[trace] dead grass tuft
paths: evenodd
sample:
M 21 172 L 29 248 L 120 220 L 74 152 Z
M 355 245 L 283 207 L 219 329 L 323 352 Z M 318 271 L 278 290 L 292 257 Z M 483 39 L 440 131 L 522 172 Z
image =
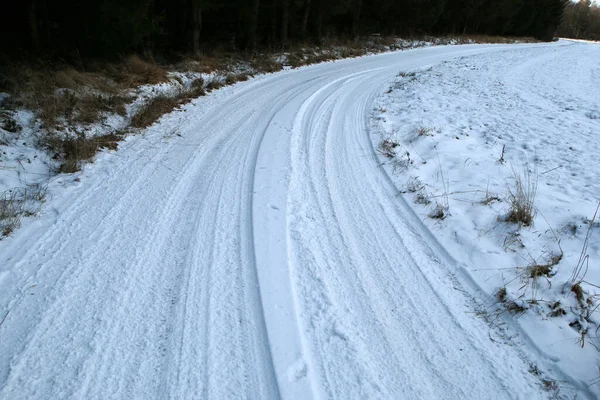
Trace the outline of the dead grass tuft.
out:
M 54 81 L 56 88 L 61 88 L 75 90 L 83 88 L 91 88 L 107 94 L 117 94 L 120 89 L 116 82 L 109 79 L 101 73 L 88 72 L 75 70 L 73 67 L 59 70 L 54 73 Z
M 201 97 L 202 96 L 206 95 L 206 93 L 204 87 L 204 79 L 202 78 L 198 78 L 191 83 L 189 91 L 187 93 L 188 97 L 193 98 Z
M 136 54 L 128 55 L 124 60 L 124 67 L 119 75 L 122 80 L 132 85 L 149 84 L 155 84 L 168 81 L 167 72 L 155 64 L 143 60 Z
M 206 90 L 209 92 L 215 90 L 217 90 L 224 86 L 224 82 L 223 84 L 221 81 L 214 79 L 213 79 L 206 84 Z
M 504 302 L 506 298 L 507 294 L 507 290 L 506 287 L 502 287 L 496 292 L 496 296 L 497 298 L 500 302 Z
M 563 316 L 567 314 L 565 310 L 562 307 L 560 302 L 558 301 L 553 304 L 552 303 L 551 310 L 552 310 L 549 315 L 552 317 L 559 317 Z
M 227 85 L 231 85 L 237 83 L 237 82 L 246 81 L 249 79 L 250 75 L 249 73 L 230 73 L 225 76 L 225 80 L 224 84 Z
M 526 37 L 514 38 L 501 36 L 481 35 L 472 34 L 470 35 L 460 35 L 461 42 L 466 42 L 471 41 L 475 43 L 507 44 L 514 43 L 517 41 L 521 43 L 539 43 L 539 40 L 530 37 Z
M 423 190 L 419 190 L 416 194 L 414 200 L 415 204 L 429 205 L 431 202 L 431 194 L 426 192 Z
M 84 124 L 95 123 L 101 120 L 103 113 L 108 112 L 117 113 L 121 115 L 125 115 L 125 105 L 132 100 L 129 96 L 120 94 L 123 90 L 123 86 L 112 79 L 103 71 L 96 72 L 80 71 L 73 68 L 48 65 L 23 64 L 5 67 L 0 70 L 0 89 L 10 93 L 11 108 L 24 108 L 34 111 L 40 120 L 44 129 L 50 131 L 59 129 L 61 124 Z
M 555 274 L 553 271 L 553 267 L 561 261 L 563 257 L 562 252 L 551 257 L 547 263 L 543 264 L 532 264 L 527 267 L 527 275 L 533 279 L 537 279 L 539 277 L 551 277 Z
M 572 285 L 570 290 L 574 293 L 577 300 L 581 303 L 583 303 L 584 299 L 584 292 L 582 287 L 580 283 L 579 282 Z
M 514 314 L 524 313 L 527 309 L 514 301 L 509 299 L 506 287 L 502 287 L 496 291 L 495 296 L 499 302 L 503 304 L 506 310 Z
M 385 139 L 380 142 L 380 143 L 377 149 L 378 152 L 383 156 L 391 159 L 395 157 L 396 155 L 395 149 L 400 146 L 400 143 L 391 139 Z
M 152 99 L 146 104 L 132 117 L 131 126 L 135 128 L 145 128 L 153 124 L 161 118 L 165 114 L 170 112 L 181 103 L 177 98 L 164 96 L 160 96 Z
M 415 131 L 415 133 L 416 135 L 422 137 L 428 136 L 432 136 L 432 131 L 434 131 L 430 128 L 423 127 L 419 128 Z
M 367 53 L 366 52 L 364 48 L 354 47 L 342 47 L 339 52 L 339 56 L 342 58 L 349 58 L 358 57 L 363 55 Z
M 524 174 L 522 174 L 513 168 L 513 173 L 515 181 L 515 188 L 508 188 L 508 200 L 511 208 L 505 220 L 508 222 L 516 223 L 525 226 L 531 226 L 536 213 L 534 205 L 534 202 L 537 190 L 537 176 L 533 178 L 526 168 Z
M 61 162 L 57 172 L 72 173 L 81 170 L 83 163 L 88 162 L 93 159 L 98 151 L 105 149 L 116 150 L 122 137 L 116 134 L 108 134 L 99 136 L 87 137 L 83 134 L 79 134 L 75 137 L 63 138 L 56 134 L 50 134 L 41 139 L 40 144 L 50 152 L 54 154 L 54 159 Z
M 72 125 L 75 124 L 92 124 L 101 120 L 103 113 L 115 113 L 125 117 L 126 111 L 126 105 L 131 101 L 131 97 L 127 96 L 84 93 L 76 93 L 68 89 L 53 95 L 39 97 L 37 105 L 38 115 L 42 123 L 43 128 L 48 131 L 53 131 L 59 129 L 61 122 Z
M 446 218 L 447 216 L 448 209 L 447 207 L 443 205 L 438 203 L 432 211 L 428 216 L 433 219 L 437 219 L 442 220 Z
M 22 217 L 32 216 L 38 213 L 46 197 L 47 189 L 45 185 L 33 185 L 26 188 L 16 188 L 8 190 L 0 194 L 0 237 L 9 235 L 20 226 Z
M 598 214 L 600 210 L 600 202 L 598 202 L 595 212 L 591 220 L 589 220 L 589 225 L 579 258 L 571 276 L 571 282 L 578 282 L 582 281 L 585 277 L 589 268 L 589 260 L 588 247 L 590 243 L 590 239 L 597 220 Z
M 526 310 L 527 309 L 513 301 L 507 301 L 503 304 L 505 304 L 506 309 L 510 312 L 514 314 L 518 314 L 522 313 L 526 311 Z
M 261 55 L 263 56 L 253 58 L 250 62 L 252 67 L 257 71 L 265 73 L 270 73 L 280 71 L 282 68 L 282 64 L 274 60 L 271 56 L 267 55 Z
M 486 206 L 489 205 L 494 202 L 498 202 L 502 200 L 497 196 L 494 194 L 487 192 L 486 193 L 484 197 L 481 201 L 481 204 L 486 205 Z
M 417 177 L 410 177 L 407 182 L 407 192 L 411 193 L 415 193 L 421 191 L 425 186 L 421 180 Z

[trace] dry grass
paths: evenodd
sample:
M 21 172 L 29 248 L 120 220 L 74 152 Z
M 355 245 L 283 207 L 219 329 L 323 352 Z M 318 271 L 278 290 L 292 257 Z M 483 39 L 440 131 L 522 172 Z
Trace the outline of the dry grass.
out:
M 13 117 L 10 112 L 1 112 L 0 110 L 0 127 L 7 132 L 16 133 L 22 130 L 22 128 Z
M 112 94 L 117 94 L 120 89 L 117 83 L 109 79 L 102 73 L 92 72 L 78 71 L 73 68 L 66 68 L 57 71 L 54 73 L 53 80 L 56 88 L 62 88 L 74 90 L 77 90 L 83 87 L 95 89 L 103 93 Z
M 495 294 L 498 301 L 504 305 L 505 309 L 514 314 L 524 313 L 526 310 L 524 307 L 513 301 L 509 299 L 506 287 L 501 287 Z
M 378 147 L 377 150 L 378 153 L 387 158 L 392 159 L 396 156 L 396 148 L 398 148 L 401 144 L 398 142 L 391 139 L 385 139 L 380 142 Z
M 549 315 L 552 317 L 559 317 L 563 316 L 567 314 L 565 310 L 562 307 L 560 302 L 558 301 L 557 301 L 551 305 L 551 311 Z
M 362 56 L 366 54 L 366 49 L 363 47 L 343 47 L 339 52 L 339 56 L 342 58 L 350 58 Z
M 411 193 L 415 193 L 420 191 L 424 189 L 425 186 L 421 180 L 417 177 L 410 177 L 407 182 L 407 192 Z
M 219 80 L 215 79 L 213 79 L 206 84 L 206 89 L 208 92 L 219 89 L 225 85 L 224 83 Z
M 431 203 L 431 194 L 426 192 L 423 190 L 419 190 L 416 194 L 414 198 L 414 202 L 417 204 L 428 205 Z
M 476 43 L 508 44 L 513 43 L 516 41 L 523 43 L 539 43 L 540 41 L 534 38 L 528 37 L 523 37 L 515 38 L 498 36 L 482 35 L 477 35 L 474 34 L 470 35 L 462 35 L 458 37 L 462 42 L 468 42 L 469 40 Z
M 142 60 L 138 55 L 133 54 L 124 58 L 123 62 L 120 69 L 118 69 L 115 78 L 119 81 L 126 84 L 131 87 L 146 84 L 155 84 L 168 81 L 167 71 L 153 63 Z
M 186 72 L 210 73 L 226 69 L 233 57 L 233 55 L 220 52 L 216 52 L 211 55 L 205 55 L 195 58 L 188 58 L 176 64 L 174 68 L 179 71 Z
M 505 220 L 508 222 L 516 223 L 524 226 L 528 226 L 532 225 L 536 212 L 534 205 L 534 202 L 537 190 L 537 176 L 533 177 L 526 168 L 524 174 L 522 174 L 513 168 L 513 173 L 515 181 L 515 188 L 508 188 L 508 201 L 511 208 Z
M 198 78 L 191 83 L 190 88 L 189 90 L 185 92 L 187 98 L 191 99 L 199 97 L 206 95 L 206 92 L 204 88 L 204 82 L 203 78 Z
M 584 293 L 580 283 L 573 284 L 570 290 L 574 293 L 576 298 L 579 302 L 583 302 L 584 297 Z
M 75 92 L 69 90 L 65 90 L 59 93 L 38 97 L 36 107 L 38 115 L 44 129 L 48 131 L 52 131 L 60 129 L 63 123 L 68 125 L 81 124 L 92 124 L 100 121 L 104 113 L 115 113 L 122 116 L 126 116 L 126 105 L 131 101 L 131 97 L 127 96 L 98 94 Z
M 4 66 L 0 71 L 0 90 L 8 92 L 11 96 L 8 108 L 24 108 L 32 110 L 37 114 L 45 130 L 52 131 L 59 129 L 62 123 L 69 125 L 95 123 L 101 120 L 103 113 L 112 113 L 125 114 L 125 105 L 132 100 L 129 95 L 121 95 L 123 87 L 105 74 L 101 72 L 93 72 L 79 71 L 69 67 L 60 67 L 44 65 L 17 65 L 13 66 Z
M 497 196 L 492 194 L 487 194 L 481 202 L 481 204 L 486 205 L 488 205 L 494 202 L 498 202 L 502 200 Z
M 535 279 L 539 277 L 551 277 L 555 274 L 553 271 L 553 267 L 557 265 L 561 261 L 563 257 L 562 251 L 561 253 L 551 256 L 547 263 L 542 264 L 538 264 L 534 263 L 530 265 L 526 268 L 527 274 L 530 278 Z
M 420 127 L 422 128 L 418 128 L 415 132 L 416 135 L 421 137 L 432 136 L 432 133 L 433 129 L 424 127 Z
M 281 63 L 275 61 L 271 55 L 262 55 L 262 56 L 254 58 L 250 60 L 250 66 L 257 71 L 265 73 L 270 73 L 280 71 L 282 67 Z
M 53 158 L 61 163 L 57 172 L 72 173 L 81 170 L 83 163 L 91 161 L 95 157 L 96 153 L 102 149 L 116 150 L 118 146 L 118 142 L 123 138 L 120 135 L 112 134 L 90 137 L 80 134 L 75 137 L 71 137 L 63 138 L 56 134 L 49 134 L 40 140 L 41 146 L 54 155 Z
M 571 276 L 571 282 L 578 282 L 582 281 L 585 277 L 589 268 L 589 259 L 588 248 L 590 239 L 598 217 L 599 217 L 600 205 L 599 201 L 592 219 L 589 222 L 589 226 L 586 235 L 580 254 L 580 256 Z
M 45 185 L 34 185 L 26 188 L 17 188 L 8 190 L 0 194 L 0 237 L 9 235 L 20 226 L 22 217 L 32 216 L 38 213 L 42 204 L 45 200 L 47 190 Z
M 442 220 L 446 218 L 448 214 L 448 207 L 442 204 L 438 203 L 437 203 L 434 209 L 428 214 L 429 218 Z
M 192 82 L 189 89 L 183 90 L 172 96 L 162 95 L 151 99 L 135 113 L 131 120 L 131 127 L 140 129 L 148 127 L 152 125 L 164 115 L 169 113 L 179 106 L 187 103 L 196 98 L 206 95 L 206 92 L 223 86 L 219 81 L 214 80 L 206 84 L 201 77 Z M 238 79 L 243 79 L 248 80 L 245 74 L 243 77 L 238 77 Z
M 235 84 L 238 80 L 237 79 L 237 75 L 235 74 L 230 73 L 225 76 L 225 85 L 231 85 Z
M 130 89 L 146 84 L 155 84 L 169 81 L 168 70 L 175 70 L 207 73 L 217 71 L 225 71 L 236 65 L 245 64 L 258 72 L 274 72 L 282 69 L 281 63 L 276 61 L 277 52 L 248 56 L 215 50 L 200 57 L 187 59 L 168 68 L 157 65 L 152 58 L 143 58 L 135 54 L 129 55 L 116 62 L 98 62 L 81 60 L 76 67 L 59 62 L 39 61 L 24 63 L 8 63 L 0 66 L 0 90 L 10 94 L 9 100 L 4 102 L 3 107 L 10 109 L 26 108 L 35 112 L 48 136 L 45 146 L 61 160 L 61 171 L 77 171 L 83 161 L 90 160 L 99 148 L 98 139 L 88 139 L 83 136 L 60 141 L 55 134 L 67 127 L 78 129 L 78 126 L 99 123 L 107 113 L 126 116 L 126 105 L 132 101 L 131 97 L 125 94 Z M 373 36 L 354 41 L 329 39 L 319 47 L 297 45 L 288 49 L 288 63 L 294 66 L 312 64 L 335 59 L 359 56 L 369 52 L 380 52 L 393 48 L 398 38 Z M 131 127 L 142 128 L 149 126 L 179 105 L 226 85 L 247 80 L 250 75 L 246 73 L 229 73 L 221 80 L 213 80 L 207 83 L 200 79 L 192 84 L 191 88 L 171 97 L 161 96 L 151 101 L 132 117 Z M 390 158 L 395 170 L 411 163 L 410 155 L 406 153 L 407 160 L 394 159 L 397 142 L 389 141 L 377 151 Z M 19 129 L 11 120 L 5 118 L 1 122 L 4 129 L 11 131 Z M 53 141 L 59 144 L 47 146 Z
M 500 302 L 504 302 L 506 298 L 507 294 L 507 290 L 506 287 L 502 287 L 496 292 L 496 296 L 497 298 Z
M 170 112 L 181 103 L 177 97 L 158 96 L 158 97 L 153 98 L 146 104 L 132 117 L 131 126 L 135 128 L 145 128 L 152 125 L 164 115 Z

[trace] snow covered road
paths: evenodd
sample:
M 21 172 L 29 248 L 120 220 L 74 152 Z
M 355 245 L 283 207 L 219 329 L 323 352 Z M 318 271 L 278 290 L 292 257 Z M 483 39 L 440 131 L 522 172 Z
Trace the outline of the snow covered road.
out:
M 543 398 L 547 395 L 531 374 L 520 350 L 489 341 L 487 325 L 469 312 L 465 283 L 455 276 L 457 266 L 404 201 L 377 160 L 366 127 L 373 96 L 400 71 L 420 68 L 453 58 L 494 51 L 499 55 L 517 46 L 472 45 L 430 48 L 327 63 L 262 77 L 218 91 L 164 118 L 143 136 L 128 139 L 117 153 L 106 154 L 85 169 L 85 176 L 49 201 L 44 216 L 0 244 L 0 399 L 84 399 L 377 398 L 436 399 Z M 531 46 L 539 57 L 568 47 L 561 44 Z

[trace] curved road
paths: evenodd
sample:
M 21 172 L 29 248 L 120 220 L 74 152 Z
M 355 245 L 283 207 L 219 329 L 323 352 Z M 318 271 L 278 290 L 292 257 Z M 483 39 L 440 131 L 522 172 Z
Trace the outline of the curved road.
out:
M 492 51 L 510 51 L 511 46 L 461 46 L 431 48 L 328 63 L 265 76 L 218 91 L 167 117 L 143 136 L 128 139 L 117 153 L 106 154 L 86 169 L 86 175 L 49 201 L 44 216 L 0 244 L 0 399 L 122 399 L 339 398 L 439 399 L 544 398 L 544 393 L 516 349 L 489 342 L 486 325 L 470 313 L 452 260 L 414 216 L 377 161 L 367 129 L 371 99 L 399 72 L 427 66 L 447 59 Z

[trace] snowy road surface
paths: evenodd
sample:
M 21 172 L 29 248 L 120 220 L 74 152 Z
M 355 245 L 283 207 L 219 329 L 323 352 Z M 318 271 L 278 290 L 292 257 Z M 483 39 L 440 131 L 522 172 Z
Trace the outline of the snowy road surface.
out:
M 44 215 L 0 244 L 0 399 L 125 399 L 336 398 L 443 399 L 542 398 L 548 395 L 530 372 L 522 350 L 489 341 L 489 327 L 469 310 L 467 283 L 456 275 L 457 266 L 409 208 L 377 161 L 366 127 L 371 100 L 398 72 L 428 66 L 448 59 L 487 52 L 511 51 L 511 46 L 477 45 L 431 48 L 328 63 L 262 77 L 216 92 L 163 119 L 143 136 L 129 138 L 116 153 L 105 154 L 85 169 L 85 175 L 48 201 Z M 569 48 L 562 44 L 534 45 L 526 68 L 535 68 L 535 60 Z

